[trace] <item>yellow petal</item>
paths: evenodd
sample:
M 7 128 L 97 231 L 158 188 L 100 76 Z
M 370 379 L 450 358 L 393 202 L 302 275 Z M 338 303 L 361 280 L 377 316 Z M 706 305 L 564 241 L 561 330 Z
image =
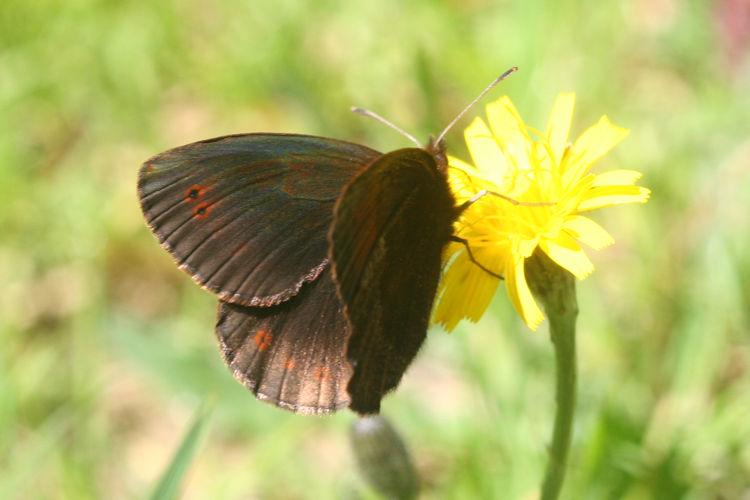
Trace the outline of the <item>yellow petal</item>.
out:
M 547 138 L 554 156 L 554 161 L 559 164 L 561 160 L 564 150 L 567 144 L 573 115 L 576 97 L 574 93 L 563 93 L 558 95 L 555 102 L 550 116 L 545 134 Z
M 431 320 L 431 324 L 436 325 L 441 325 L 447 332 L 451 332 L 464 316 L 456 305 L 455 300 L 460 297 L 457 287 L 461 286 L 460 281 L 455 279 L 455 273 L 445 273 L 442 278 L 437 298 L 434 305 Z
M 473 196 L 482 189 L 475 182 L 478 176 L 478 172 L 474 166 L 464 162 L 452 156 L 448 156 L 448 179 L 451 189 L 458 203 L 462 203 Z
M 529 156 L 532 152 L 533 143 L 528 136 L 522 120 L 515 107 L 506 95 L 499 100 L 489 104 L 487 110 L 489 125 L 498 143 L 509 156 L 508 160 L 512 161 L 517 169 L 524 170 L 530 170 L 530 161 Z
M 465 199 L 473 196 L 483 189 L 494 191 L 498 191 L 498 180 L 491 175 L 487 174 L 478 170 L 473 166 L 454 157 L 448 156 L 449 163 L 448 176 L 451 188 L 459 202 L 465 201 Z
M 526 258 L 530 257 L 536 248 L 539 242 L 539 236 L 535 236 L 530 238 L 526 237 L 516 242 L 516 245 L 514 250 L 514 254 Z
M 577 278 L 581 280 L 588 276 L 594 269 L 593 263 L 589 259 L 585 253 L 574 239 L 562 231 L 559 236 L 554 240 L 547 239 L 540 241 L 540 247 L 553 261 L 573 274 Z
M 633 185 L 643 176 L 639 171 L 619 169 L 621 170 L 611 170 L 597 175 L 592 185 L 595 186 L 620 185 Z
M 506 273 L 506 290 L 513 306 L 526 323 L 532 330 L 536 330 L 544 318 L 542 311 L 536 303 L 525 279 L 524 266 L 525 259 L 518 259 L 517 263 L 513 266 L 508 266 Z
M 460 159 L 449 154 L 447 157 L 448 158 L 449 168 L 455 168 L 463 171 L 475 173 L 476 169 L 472 164 L 467 163 Z
M 469 258 L 467 252 L 462 251 L 450 262 L 445 270 L 440 286 L 439 295 L 432 317 L 432 323 L 442 325 L 447 331 L 451 332 L 461 320 L 465 318 L 475 322 L 479 320 L 489 305 L 496 291 L 499 279 L 490 275 L 474 264 Z
M 505 158 L 500 147 L 482 119 L 476 118 L 467 128 L 464 133 L 467 146 L 478 171 L 483 175 L 495 179 L 502 179 L 506 168 Z
M 517 110 L 508 96 L 503 97 L 487 105 L 486 110 L 489 124 L 493 132 L 502 143 L 505 139 L 502 132 L 506 131 L 522 131 L 524 128 L 523 120 Z
M 575 183 L 565 186 L 563 193 L 562 199 L 558 200 L 558 207 L 566 213 L 573 213 L 579 210 L 580 203 L 589 196 L 592 190 L 592 186 L 596 176 L 592 174 L 589 174 L 577 179 Z
M 613 125 L 605 114 L 595 125 L 589 128 L 578 138 L 573 146 L 572 151 L 575 156 L 575 160 L 570 163 L 571 167 L 564 173 L 566 184 L 572 180 L 582 175 L 600 158 L 626 137 L 629 131 L 626 129 Z
M 563 228 L 570 236 L 596 250 L 599 250 L 613 244 L 616 240 L 600 225 L 587 217 L 576 215 L 566 217 Z
M 443 268 L 443 272 L 447 271 L 452 258 L 461 251 L 465 250 L 465 246 L 461 243 L 451 241 L 444 247 L 442 256 Z
M 646 188 L 638 186 L 600 186 L 591 189 L 579 204 L 577 210 L 580 212 L 619 204 L 634 203 L 645 203 L 649 198 L 650 194 L 650 190 Z

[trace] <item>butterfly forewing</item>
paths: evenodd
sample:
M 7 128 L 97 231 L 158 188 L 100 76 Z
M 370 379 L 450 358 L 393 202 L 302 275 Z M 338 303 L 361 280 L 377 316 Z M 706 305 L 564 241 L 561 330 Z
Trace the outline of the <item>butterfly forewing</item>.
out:
M 283 303 L 268 307 L 249 307 L 220 301 L 219 305 L 216 332 L 224 359 L 236 378 L 250 389 L 260 399 L 284 408 L 302 413 L 315 414 L 329 413 L 349 405 L 350 398 L 345 388 L 353 370 L 345 355 L 349 329 L 328 268 L 317 279 L 303 285 L 298 294 Z
M 377 412 L 384 393 L 396 386 L 424 340 L 440 274 L 442 249 L 449 240 L 455 215 L 454 202 L 444 175 L 438 171 L 434 157 L 424 150 L 409 148 L 382 155 L 347 186 L 336 204 L 334 221 L 329 238 L 331 243 L 330 255 L 338 288 L 352 331 L 348 344 L 347 355 L 354 367 L 354 374 L 348 385 L 352 409 L 361 413 Z
M 298 292 L 303 283 L 314 280 L 325 266 L 328 245 L 325 237 L 332 220 L 333 206 L 343 186 L 380 153 L 360 145 L 321 137 L 277 134 L 246 134 L 218 138 L 186 145 L 156 155 L 143 164 L 139 174 L 138 193 L 146 220 L 159 241 L 197 282 L 219 295 L 222 300 L 239 304 L 268 306 L 284 301 Z

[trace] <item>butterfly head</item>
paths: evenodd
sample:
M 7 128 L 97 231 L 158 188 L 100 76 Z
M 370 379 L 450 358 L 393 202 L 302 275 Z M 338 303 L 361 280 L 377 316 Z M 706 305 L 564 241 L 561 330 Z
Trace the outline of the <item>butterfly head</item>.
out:
M 434 136 L 430 136 L 428 143 L 425 149 L 435 159 L 438 169 L 441 173 L 447 173 L 447 167 L 448 163 L 446 155 L 446 143 L 442 138 L 437 140 Z

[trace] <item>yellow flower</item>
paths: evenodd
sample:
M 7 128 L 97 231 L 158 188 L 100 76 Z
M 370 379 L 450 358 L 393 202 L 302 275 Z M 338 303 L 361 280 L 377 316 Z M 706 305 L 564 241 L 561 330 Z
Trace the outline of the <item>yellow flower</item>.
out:
M 457 236 L 467 241 L 475 263 L 463 243 L 453 242 L 447 246 L 444 256 L 444 270 L 432 321 L 451 331 L 463 317 L 477 322 L 488 306 L 501 280 L 479 267 L 477 263 L 503 278 L 511 302 L 530 328 L 536 329 L 544 317 L 529 288 L 524 271 L 524 264 L 537 247 L 579 279 L 585 278 L 595 269 L 580 244 L 598 250 L 614 243 L 612 236 L 598 224 L 580 213 L 597 208 L 624 203 L 645 203 L 651 191 L 635 184 L 642 174 L 631 170 L 613 170 L 600 174 L 589 173 L 591 166 L 625 137 L 629 131 L 613 125 L 605 115 L 571 144 L 568 140 L 575 101 L 575 93 L 558 95 L 544 135 L 525 125 L 508 97 L 487 105 L 488 126 L 479 117 L 466 129 L 465 136 L 474 166 L 449 156 L 449 181 L 459 204 L 467 201 L 483 189 L 503 195 L 522 204 L 515 204 L 494 194 L 483 196 L 463 211 L 454 228 Z

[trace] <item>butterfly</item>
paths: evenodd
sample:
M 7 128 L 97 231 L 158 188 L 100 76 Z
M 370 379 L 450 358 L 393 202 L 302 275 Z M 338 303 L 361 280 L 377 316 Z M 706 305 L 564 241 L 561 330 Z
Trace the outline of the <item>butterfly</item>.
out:
M 426 147 L 400 149 L 385 154 L 351 142 L 308 135 L 255 133 L 225 136 L 184 145 L 156 155 L 141 165 L 138 181 L 138 195 L 146 222 L 160 243 L 196 282 L 219 297 L 216 332 L 223 358 L 237 380 L 244 384 L 261 400 L 304 414 L 326 414 L 347 407 L 360 414 L 378 413 L 383 395 L 396 387 L 425 339 L 429 318 L 440 275 L 442 248 L 453 239 L 453 223 L 461 212 L 447 183 L 445 149 L 442 137 L 450 126 Z M 486 91 L 515 70 L 511 70 L 496 80 Z

